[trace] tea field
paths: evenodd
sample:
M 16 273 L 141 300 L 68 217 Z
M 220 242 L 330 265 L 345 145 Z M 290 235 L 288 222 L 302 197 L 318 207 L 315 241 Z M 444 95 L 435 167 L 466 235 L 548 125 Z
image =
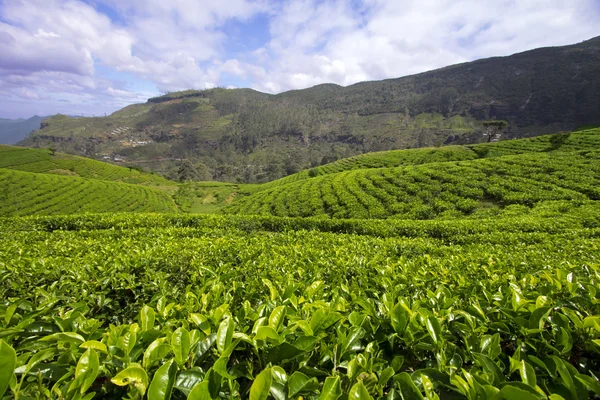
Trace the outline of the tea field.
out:
M 157 175 L 143 172 L 132 168 L 123 167 L 87 158 L 54 152 L 47 149 L 35 149 L 0 145 L 0 168 L 4 168 L 36 173 L 44 173 L 79 177 L 135 184 L 141 184 L 153 186 L 174 185 L 174 183 Z
M 12 216 L 38 214 L 58 214 L 96 212 L 177 212 L 177 207 L 169 194 L 146 186 L 51 174 L 33 173 L 0 168 L 0 179 L 2 190 L 0 194 L 0 216 Z
M 423 149 L 367 154 L 320 167 L 321 175 L 307 177 L 301 173 L 244 191 L 233 203 L 222 210 L 227 213 L 271 215 L 296 217 L 323 216 L 334 218 L 390 218 L 413 219 L 452 218 L 499 212 L 512 205 L 531 207 L 538 202 L 546 200 L 599 200 L 600 194 L 600 128 L 565 135 L 542 136 L 533 139 L 515 140 L 458 148 Z M 384 167 L 396 164 L 402 166 Z
M 0 163 L 0 208 L 0 399 L 250 399 L 254 400 L 439 399 L 573 400 L 600 397 L 600 129 L 555 136 L 478 145 L 379 153 L 344 160 L 262 185 L 167 183 L 172 192 L 148 181 L 141 185 L 120 182 L 124 169 L 92 179 L 81 168 L 75 177 L 53 171 L 56 155 L 27 152 L 28 162 L 6 156 Z M 219 209 L 225 213 L 210 215 L 185 214 L 181 211 Z
M 599 395 L 600 307 L 600 210 L 592 200 L 576 205 L 563 201 L 539 203 L 528 215 L 485 219 L 414 221 L 376 221 L 238 216 L 203 216 L 135 214 L 11 218 L 0 221 L 0 337 L 0 389 L 9 398 L 86 398 L 211 399 L 231 398 L 272 399 L 404 398 L 579 399 Z

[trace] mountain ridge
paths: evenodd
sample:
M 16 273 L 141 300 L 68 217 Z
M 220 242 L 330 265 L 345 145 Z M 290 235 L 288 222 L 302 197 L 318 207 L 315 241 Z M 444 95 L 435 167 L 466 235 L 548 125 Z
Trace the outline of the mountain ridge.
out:
M 22 118 L 14 119 L 0 118 L 0 144 L 15 144 L 24 139 L 30 133 L 35 130 L 39 129 L 42 121 L 48 117 L 35 115 L 26 119 Z
M 199 180 L 215 180 L 239 182 L 264 182 L 339 159 L 367 152 L 455 144 L 472 144 L 485 141 L 483 121 L 494 118 L 508 120 L 509 126 L 501 138 L 508 139 L 556 132 L 600 123 L 600 36 L 574 45 L 540 48 L 504 57 L 492 57 L 399 78 L 362 82 L 347 86 L 323 84 L 273 95 L 249 89 L 224 89 L 192 90 L 170 93 L 150 99 L 145 103 L 128 106 L 107 117 L 79 118 L 52 117 L 46 120 L 42 128 L 20 144 L 35 147 L 55 146 L 61 151 L 144 166 L 171 179 L 177 179 L 182 160 L 189 160 L 193 165 Z

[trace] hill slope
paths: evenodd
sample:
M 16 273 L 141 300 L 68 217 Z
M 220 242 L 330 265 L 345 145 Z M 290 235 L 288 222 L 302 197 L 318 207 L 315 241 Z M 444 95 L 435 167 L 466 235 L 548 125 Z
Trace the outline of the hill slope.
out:
M 274 183 L 255 188 L 253 194 L 238 198 L 223 211 L 231 213 L 276 215 L 281 216 L 328 216 L 334 218 L 384 218 L 427 219 L 439 217 L 458 217 L 500 210 L 512 205 L 532 207 L 540 202 L 558 200 L 600 200 L 600 128 L 575 134 L 564 141 L 561 147 L 549 149 L 547 145 L 553 137 L 509 142 L 513 149 L 501 142 L 481 147 L 488 149 L 480 154 L 486 156 L 494 152 L 506 154 L 511 151 L 523 154 L 458 161 L 437 162 L 435 155 L 429 163 L 414 165 L 392 168 L 352 169 L 305 179 L 279 184 Z M 359 158 L 369 159 L 367 154 Z
M 564 132 L 553 135 L 545 135 L 527 139 L 517 140 L 506 140 L 501 142 L 459 146 L 447 146 L 436 148 L 427 148 L 403 150 L 396 150 L 367 153 L 343 159 L 321 166 L 305 170 L 265 184 L 254 188 L 263 189 L 317 176 L 357 169 L 393 167 L 424 164 L 436 162 L 468 160 L 487 157 L 495 157 L 505 155 L 513 155 L 536 152 L 591 150 L 600 146 L 600 137 L 597 129 L 584 129 L 573 132 Z
M 174 185 L 174 183 L 154 174 L 145 173 L 135 169 L 122 167 L 82 157 L 59 153 L 46 149 L 35 149 L 0 145 L 0 168 L 4 168 L 39 173 L 47 173 L 122 182 L 129 183 L 152 185 Z
M 176 189 L 176 184 L 158 176 L 85 158 L 58 153 L 45 149 L 32 149 L 9 146 L 0 146 L 0 216 L 68 214 L 90 212 L 96 213 L 113 212 L 177 212 L 177 207 L 169 194 L 163 191 L 154 189 L 147 186 Z
M 167 193 L 143 186 L 66 176 L 18 171 L 0 168 L 0 216 L 68 214 L 91 212 L 95 213 L 116 212 L 176 212 L 177 208 L 171 197 Z
M 312 88 L 271 95 L 247 89 L 191 91 L 174 93 L 151 99 L 147 103 L 127 107 L 106 118 L 72 118 L 56 116 L 44 121 L 43 128 L 22 143 L 27 146 L 42 147 L 53 146 L 62 151 L 96 157 L 110 157 L 117 162 L 121 160 L 150 168 L 170 178 L 176 178 L 180 160 L 185 157 L 195 163 L 198 179 L 252 182 L 264 182 L 339 159 L 367 152 L 430 146 L 441 144 L 471 144 L 483 141 L 481 121 L 490 118 L 506 119 L 510 124 L 504 138 L 523 137 L 569 129 L 585 124 L 600 123 L 600 37 L 572 46 L 539 49 L 511 56 L 474 61 L 408 77 L 374 82 L 365 82 L 350 86 L 320 85 Z

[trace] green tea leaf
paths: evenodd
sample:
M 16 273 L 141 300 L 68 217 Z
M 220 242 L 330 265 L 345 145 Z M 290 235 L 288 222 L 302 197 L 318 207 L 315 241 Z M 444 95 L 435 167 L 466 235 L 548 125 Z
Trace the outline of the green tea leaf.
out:
M 166 337 L 162 337 L 155 340 L 151 343 L 145 351 L 143 357 L 143 367 L 147 368 L 151 367 L 155 362 L 160 360 L 164 358 L 173 348 L 170 344 L 166 343 Z
M 270 368 L 267 368 L 262 371 L 255 379 L 251 387 L 249 399 L 252 400 L 266 400 L 269 394 L 272 381 L 272 376 Z
M 218 329 L 216 338 L 217 348 L 219 353 L 223 353 L 227 349 L 231 343 L 234 330 L 234 323 L 231 318 L 227 318 L 223 320 Z
M 260 328 L 259 326 L 257 333 L 255 337 L 255 340 L 264 340 L 271 339 L 276 342 L 280 342 L 280 338 L 276 331 L 271 327 L 269 326 L 261 326 Z
M 381 386 L 385 386 L 389 380 L 390 379 L 392 378 L 395 373 L 394 369 L 391 367 L 386 367 L 381 373 L 379 377 L 379 385 Z
M 155 311 L 145 304 L 140 311 L 139 320 L 141 327 L 142 331 L 146 331 L 150 330 L 154 328 L 155 318 Z
M 474 352 L 472 354 L 476 362 L 488 373 L 493 374 L 494 378 L 494 383 L 499 384 L 500 382 L 504 382 L 505 378 L 501 370 L 496 363 L 487 356 L 483 354 Z
M 204 381 L 195 385 L 188 395 L 187 400 L 212 400 L 213 398 L 210 393 L 209 386 L 209 382 Z
M 327 377 L 324 382 L 323 387 L 319 396 L 318 400 L 336 400 L 343 395 L 342 391 L 340 378 L 336 376 L 337 377 Z
M 372 398 L 363 383 L 363 382 L 360 381 L 358 382 L 352 386 L 348 395 L 348 399 L 353 400 L 371 400 Z
M 203 381 L 205 374 L 197 369 L 192 369 L 190 370 L 181 371 L 177 376 L 174 387 L 182 392 L 187 396 L 195 386 L 199 383 Z
M 570 373 L 568 368 L 565 364 L 565 361 L 556 356 L 551 356 L 551 359 L 555 362 L 557 370 L 562 380 L 565 385 L 569 390 L 575 399 L 577 396 L 577 389 L 574 382 L 573 378 Z
M 269 322 L 268 325 L 277 332 L 279 331 L 283 323 L 286 313 L 286 307 L 284 306 L 279 306 L 274 309 L 271 314 L 269 318 Z
M 402 336 L 410 319 L 410 315 L 403 305 L 399 303 L 390 311 L 391 324 L 395 332 Z
M 182 365 L 185 363 L 189 355 L 191 347 L 190 335 L 186 328 L 180 327 L 173 334 L 171 338 L 171 344 L 175 358 L 177 364 Z
M 500 390 L 500 393 L 503 399 L 510 400 L 541 400 L 546 399 L 544 395 L 538 392 L 529 386 L 525 384 L 521 384 L 517 382 L 513 382 L 504 384 Z
M 7 389 L 9 385 L 10 380 L 14 377 L 14 373 L 16 366 L 17 361 L 16 354 L 15 350 L 9 345 L 2 340 L 0 340 L 0 398 L 2 398 Z
M 436 345 L 440 343 L 442 339 L 441 334 L 441 328 L 439 320 L 435 317 L 431 316 L 427 318 L 426 323 L 426 327 L 429 334 L 433 340 Z
M 81 394 L 85 393 L 95 380 L 99 372 L 100 368 L 99 359 L 97 354 L 94 349 L 89 349 L 80 357 L 75 370 L 75 379 L 71 388 L 75 388 L 79 387 Z
M 406 371 L 394 376 L 394 380 L 399 383 L 401 394 L 403 399 L 408 400 L 420 400 L 424 399 L 423 395 L 414 383 L 410 375 Z
M 313 378 L 311 378 L 300 372 L 296 371 L 290 376 L 288 383 L 288 396 L 292 397 L 305 391 L 310 391 L 315 390 L 318 386 L 318 382 Z
M 582 374 L 578 374 L 574 377 L 579 381 L 589 390 L 593 392 L 597 395 L 600 395 L 600 382 L 596 379 L 590 376 Z
M 135 365 L 127 368 L 121 371 L 114 377 L 110 380 L 116 385 L 121 386 L 131 385 L 136 388 L 141 395 L 144 395 L 148 386 L 148 377 L 146 371 L 139 366 Z
M 107 346 L 103 343 L 98 341 L 92 340 L 82 343 L 79 347 L 86 349 L 93 349 L 101 352 L 107 354 L 108 352 Z
M 189 318 L 193 323 L 197 325 L 199 329 L 207 335 L 211 334 L 211 328 L 210 323 L 207 317 L 201 314 L 193 313 L 191 314 L 190 314 Z
M 53 333 L 39 340 L 43 342 L 48 341 L 57 341 L 70 342 L 79 345 L 85 342 L 85 339 L 80 335 L 76 333 L 72 332 L 61 332 L 57 333 Z
M 522 360 L 520 363 L 519 371 L 521 376 L 522 381 L 530 386 L 535 389 L 537 385 L 536 375 L 533 367 L 529 364 Z
M 148 390 L 148 400 L 169 400 L 171 396 L 177 372 L 177 365 L 174 360 L 170 360 L 159 368 L 155 373 Z

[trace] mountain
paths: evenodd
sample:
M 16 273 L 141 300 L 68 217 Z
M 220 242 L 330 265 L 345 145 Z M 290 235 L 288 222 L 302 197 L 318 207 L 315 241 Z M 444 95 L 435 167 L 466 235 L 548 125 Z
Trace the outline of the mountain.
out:
M 501 135 L 501 139 L 518 138 L 556 132 L 600 123 L 600 37 L 574 45 L 538 49 L 506 57 L 497 57 L 460 64 L 403 78 L 358 83 L 347 87 L 329 84 L 271 95 L 248 89 L 187 90 L 149 99 L 147 103 L 128 106 L 107 117 L 73 119 L 60 114 L 45 120 L 41 128 L 20 144 L 35 147 L 52 147 L 65 152 L 142 166 L 172 179 L 182 178 L 182 160 L 186 159 L 185 178 L 246 182 L 265 182 L 340 159 L 367 152 L 455 144 L 471 144 L 489 140 L 482 122 L 491 119 L 508 120 L 509 126 Z
M 41 122 L 48 117 L 41 117 L 36 115 L 28 119 L 4 119 L 0 118 L 0 144 L 14 144 L 25 139 L 26 135 L 35 130 L 40 129 Z

